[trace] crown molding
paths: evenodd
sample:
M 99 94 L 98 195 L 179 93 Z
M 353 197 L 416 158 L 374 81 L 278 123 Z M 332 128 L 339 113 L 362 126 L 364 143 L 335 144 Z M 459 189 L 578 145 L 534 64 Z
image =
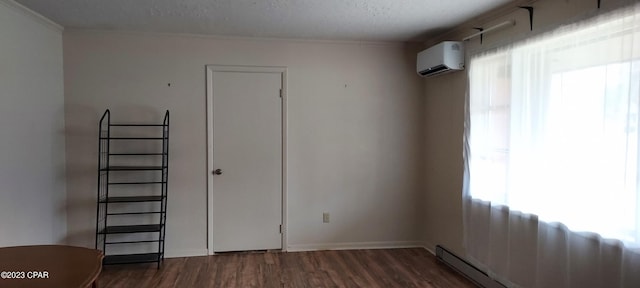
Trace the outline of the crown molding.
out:
M 38 13 L 18 3 L 13 0 L 0 0 L 0 5 L 6 6 L 14 11 L 22 14 L 50 28 L 59 32 L 64 32 L 64 27 L 58 24 Z

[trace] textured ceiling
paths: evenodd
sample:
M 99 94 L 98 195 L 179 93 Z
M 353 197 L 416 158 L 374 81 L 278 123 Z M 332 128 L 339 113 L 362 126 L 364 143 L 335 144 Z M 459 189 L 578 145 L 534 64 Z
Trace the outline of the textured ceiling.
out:
M 228 36 L 353 40 L 378 41 L 417 41 L 450 28 L 468 19 L 506 3 L 511 0 L 54 0 L 18 0 L 16 1 L 68 28 L 97 29 L 219 35 Z

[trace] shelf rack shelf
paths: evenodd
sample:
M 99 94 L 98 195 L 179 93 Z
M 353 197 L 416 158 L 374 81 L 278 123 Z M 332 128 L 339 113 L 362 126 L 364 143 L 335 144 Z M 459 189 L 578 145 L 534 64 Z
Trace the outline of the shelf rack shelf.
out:
M 115 255 L 112 255 L 104 258 L 103 263 L 105 265 L 121 264 L 144 263 L 149 263 L 156 262 L 160 263 L 165 256 L 160 253 L 144 253 L 142 254 Z
M 123 197 L 110 197 L 103 199 L 102 199 L 100 203 L 125 203 L 146 202 L 155 202 L 164 200 L 164 196 L 127 196 Z
M 112 124 L 109 109 L 100 117 L 98 141 L 98 187 L 96 219 L 96 236 L 95 247 L 105 252 L 104 265 L 156 262 L 158 269 L 164 259 L 164 250 L 166 225 L 168 184 L 169 136 L 169 110 L 165 112 L 162 124 L 128 124 L 124 123 Z M 107 246 L 133 244 L 137 243 L 147 243 L 155 247 L 153 253 L 110 254 L 107 250 Z M 116 143 L 142 142 L 149 141 L 155 144 L 161 143 L 162 151 L 148 151 L 137 149 L 111 151 L 112 146 Z M 162 133 L 156 137 L 150 137 L 148 133 L 139 137 L 133 136 L 112 136 L 112 130 L 116 126 L 119 132 L 137 127 L 134 132 L 140 129 L 151 128 L 161 129 Z M 152 239 L 130 240 L 113 240 L 113 236 L 128 234 L 145 234 L 151 235 Z M 155 159 L 160 165 L 116 165 L 112 163 L 134 163 L 141 159 Z M 159 173 L 161 180 L 140 179 L 134 180 L 137 176 L 146 173 Z M 125 187 L 133 188 L 133 195 L 123 195 L 115 193 L 111 190 Z M 153 195 L 135 195 L 136 188 L 143 188 L 148 189 L 155 189 Z M 123 222 L 134 222 L 128 225 L 112 225 L 114 217 L 128 217 Z M 126 174 L 131 178 L 126 181 L 113 181 L 114 175 L 110 174 Z M 150 210 L 143 210 L 140 203 L 152 203 L 157 209 Z M 139 217 L 152 217 L 153 223 L 139 224 Z M 123 211 L 116 209 L 120 205 L 126 205 L 130 209 Z M 116 223 L 123 223 L 122 219 Z

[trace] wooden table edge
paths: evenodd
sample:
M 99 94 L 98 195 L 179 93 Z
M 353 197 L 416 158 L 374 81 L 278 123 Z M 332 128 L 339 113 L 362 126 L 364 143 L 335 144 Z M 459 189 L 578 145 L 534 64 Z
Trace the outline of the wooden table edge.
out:
M 99 255 L 96 260 L 97 260 L 96 270 L 94 271 L 93 272 L 91 276 L 87 278 L 87 281 L 83 283 L 81 287 L 97 287 L 97 280 L 101 272 L 102 268 L 102 262 L 104 257 L 104 253 L 103 252 L 98 250 L 99 251 Z

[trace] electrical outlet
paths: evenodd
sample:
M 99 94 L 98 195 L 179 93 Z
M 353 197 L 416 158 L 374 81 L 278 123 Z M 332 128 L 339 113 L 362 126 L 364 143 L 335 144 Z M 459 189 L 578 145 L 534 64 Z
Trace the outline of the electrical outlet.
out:
M 330 221 L 330 214 L 328 212 L 324 212 L 323 215 L 323 223 L 329 223 Z

